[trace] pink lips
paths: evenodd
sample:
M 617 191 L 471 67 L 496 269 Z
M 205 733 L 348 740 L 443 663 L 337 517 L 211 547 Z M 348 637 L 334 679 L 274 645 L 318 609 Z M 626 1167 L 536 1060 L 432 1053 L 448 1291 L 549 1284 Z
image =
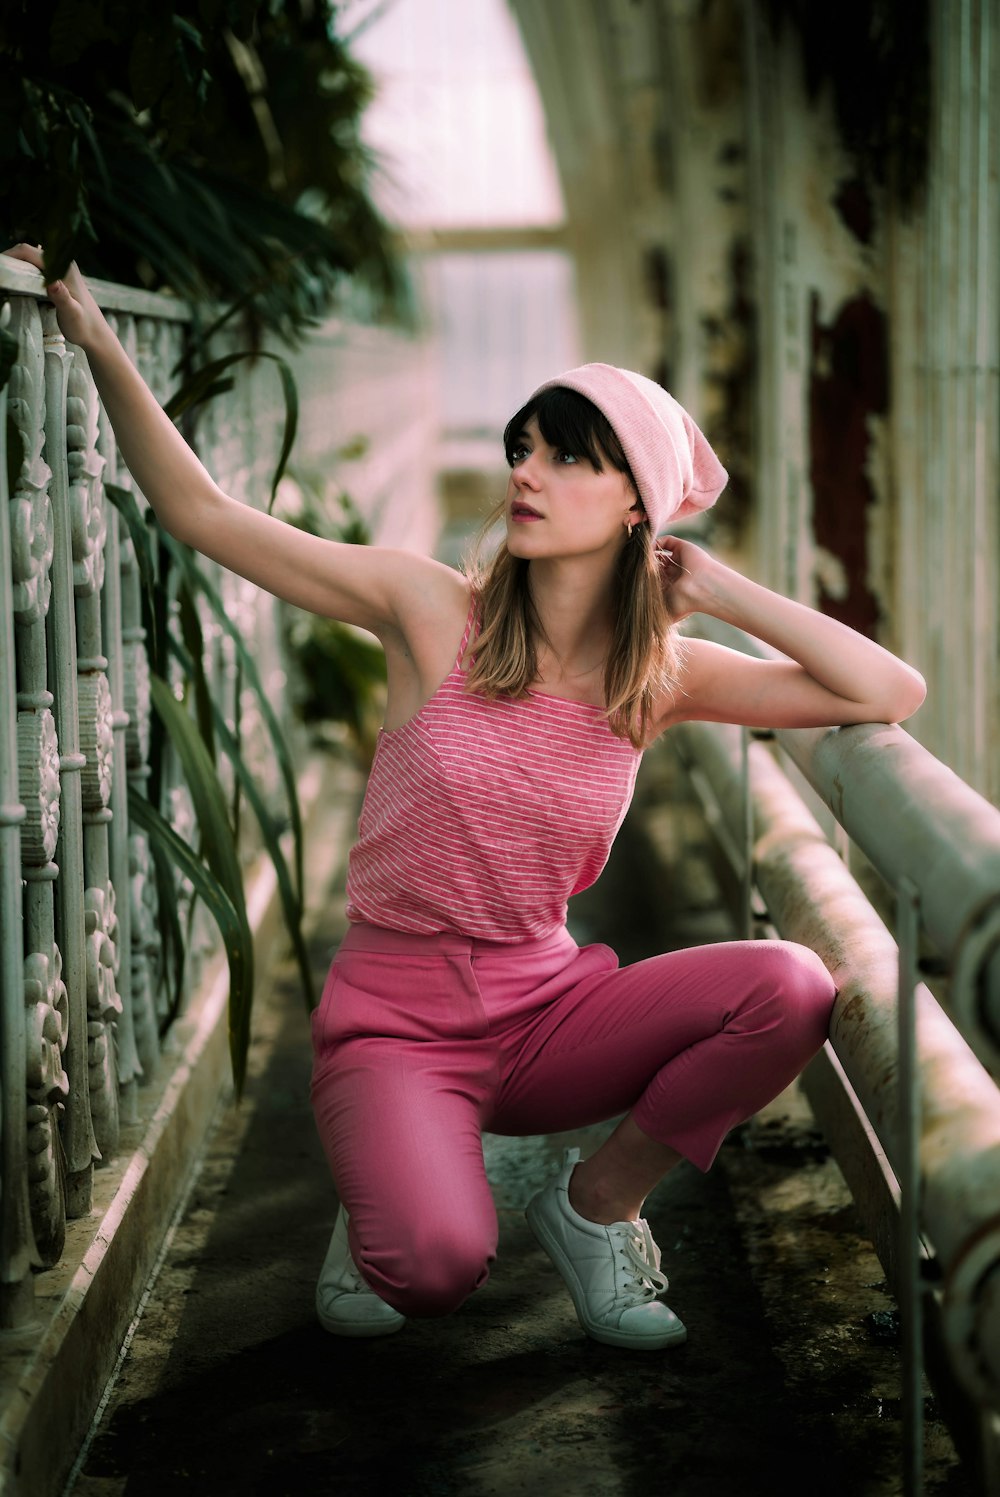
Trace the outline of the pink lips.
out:
M 527 522 L 542 519 L 541 515 L 529 506 L 520 501 L 514 501 L 511 506 L 511 517 L 514 522 Z

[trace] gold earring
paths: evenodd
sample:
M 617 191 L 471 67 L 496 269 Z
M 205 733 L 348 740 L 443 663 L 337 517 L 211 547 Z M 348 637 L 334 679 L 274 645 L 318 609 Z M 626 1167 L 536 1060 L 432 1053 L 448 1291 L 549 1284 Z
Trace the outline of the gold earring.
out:
M 632 522 L 627 522 L 628 539 L 631 539 L 633 531 L 633 526 Z

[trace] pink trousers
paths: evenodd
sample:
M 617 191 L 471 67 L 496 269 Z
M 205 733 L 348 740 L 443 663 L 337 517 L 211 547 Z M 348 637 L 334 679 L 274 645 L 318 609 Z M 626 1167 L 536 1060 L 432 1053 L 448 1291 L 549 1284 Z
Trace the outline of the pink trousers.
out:
M 820 959 L 807 948 L 790 942 L 740 941 L 673 951 L 619 969 L 615 954 L 603 944 L 579 948 L 565 929 L 543 939 L 509 945 L 450 935 L 416 936 L 354 923 L 337 952 L 313 1019 L 313 1107 L 339 1196 L 350 1217 L 350 1245 L 355 1262 L 370 1286 L 394 1308 L 411 1315 L 447 1314 L 486 1280 L 497 1245 L 497 1217 L 484 1169 L 481 1134 L 530 1135 L 575 1129 L 630 1111 L 642 1131 L 708 1171 L 727 1131 L 752 1115 L 788 1085 L 825 1041 L 836 988 Z

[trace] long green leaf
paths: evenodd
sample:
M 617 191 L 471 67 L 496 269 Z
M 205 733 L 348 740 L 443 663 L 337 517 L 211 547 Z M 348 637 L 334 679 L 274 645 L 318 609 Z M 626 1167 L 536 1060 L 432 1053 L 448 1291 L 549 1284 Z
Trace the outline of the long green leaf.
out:
M 268 508 L 268 514 L 272 511 L 280 482 L 285 470 L 294 442 L 297 430 L 299 410 L 297 386 L 290 367 L 286 361 L 278 355 L 266 351 L 262 354 L 276 362 L 282 385 L 286 413 L 282 444 L 277 465 L 272 482 Z
M 214 698 L 211 703 L 215 730 L 221 746 L 233 765 L 234 771 L 259 824 L 264 845 L 274 867 L 286 925 L 296 956 L 307 1007 L 311 1011 L 317 1002 L 311 968 L 302 928 L 303 908 L 293 886 L 288 867 L 280 842 L 278 829 L 240 752 L 239 744 Z M 189 670 L 192 663 L 183 650 L 173 641 L 173 650 L 183 669 Z
M 261 681 L 257 667 L 236 624 L 230 617 L 218 592 L 194 559 L 193 553 L 171 537 L 165 535 L 165 544 L 194 587 L 202 592 L 223 629 L 231 638 L 249 684 L 255 694 L 260 712 L 269 732 L 288 801 L 290 821 L 294 837 L 295 853 L 296 888 L 300 895 L 303 887 L 303 829 L 294 768 L 283 731 Z
M 189 879 L 215 919 L 224 942 L 230 971 L 229 1026 L 230 1053 L 237 1098 L 241 1095 L 245 1079 L 247 1046 L 242 1043 L 242 1031 L 234 1023 L 248 1007 L 244 997 L 253 981 L 251 944 L 248 959 L 245 924 L 224 888 L 165 819 L 133 786 L 129 789 L 129 811 L 132 822 L 171 857 L 185 877 Z
M 195 315 L 190 330 L 190 340 L 177 363 L 170 372 L 172 379 L 182 373 L 189 360 L 192 347 L 198 349 L 206 349 L 212 337 L 229 321 L 251 303 L 256 292 L 262 289 L 266 281 L 274 275 L 269 269 L 263 276 L 232 302 L 206 328 L 196 324 L 199 307 L 192 308 Z
M 160 676 L 151 674 L 151 690 L 153 705 L 178 755 L 204 841 L 204 856 L 209 866 L 226 889 L 238 910 L 245 910 L 242 885 L 242 873 L 230 826 L 224 792 L 216 770 L 190 713 L 174 696 L 169 684 Z
M 229 822 L 223 789 L 193 720 L 185 708 L 177 702 L 165 680 L 153 673 L 150 680 L 153 705 L 177 752 L 195 811 L 202 839 L 202 855 L 233 908 L 239 926 L 238 969 L 243 982 L 230 988 L 229 1031 L 234 1078 L 239 1092 L 245 1074 L 253 993 L 253 944 L 246 909 L 241 870 Z M 230 961 L 231 971 L 238 950 L 234 947 Z
M 105 493 L 124 521 L 131 541 L 139 570 L 140 584 L 146 599 L 146 610 L 151 630 L 150 647 L 151 663 L 154 669 L 162 669 L 156 597 L 158 585 L 155 562 L 153 533 L 144 518 L 132 493 L 117 484 L 106 482 L 104 486 Z
M 284 400 L 285 416 L 281 449 L 271 486 L 268 513 L 272 509 L 278 488 L 294 443 L 297 430 L 299 410 L 298 393 L 293 373 L 286 360 L 276 353 L 262 350 L 255 353 L 248 351 L 233 353 L 217 359 L 197 370 L 168 401 L 165 406 L 166 413 L 175 420 L 192 406 L 220 391 L 230 388 L 230 381 L 218 382 L 218 376 L 237 362 L 259 358 L 269 359 L 276 363 L 281 381 Z
M 173 969 L 173 989 L 169 998 L 167 1012 L 160 1020 L 159 1033 L 162 1038 L 181 1011 L 183 1000 L 183 988 L 187 951 L 180 927 L 176 903 L 176 894 L 172 863 L 165 849 L 153 838 L 149 838 L 149 848 L 154 866 L 157 894 L 157 913 L 164 977 L 169 982 L 169 969 L 172 959 Z
M 185 671 L 194 692 L 196 717 L 200 733 L 212 763 L 217 763 L 213 729 L 213 698 L 204 666 L 204 646 L 200 619 L 189 581 L 185 577 L 177 591 L 178 614 L 184 648 L 183 657 Z M 176 641 L 171 634 L 168 638 L 168 646 L 178 655 Z M 233 823 L 234 835 L 239 831 L 234 819 Z
M 188 583 L 182 578 L 177 589 L 177 613 L 188 664 L 185 699 L 188 685 L 193 690 L 195 717 L 201 737 L 214 767 L 217 759 L 211 711 L 211 692 L 205 671 L 204 648 L 200 617 Z M 192 901 L 187 913 L 185 945 L 190 942 L 196 910 L 195 901 Z M 167 647 L 176 652 L 177 642 L 169 626 L 167 632 Z M 235 845 L 239 847 L 238 826 L 234 821 L 231 825 L 231 834 Z M 161 674 L 166 675 L 165 667 Z
M 234 782 L 231 806 L 231 817 L 234 833 L 238 841 L 241 822 L 241 782 L 238 775 Z M 243 724 L 241 710 L 234 712 L 234 732 L 232 736 L 233 744 L 237 757 L 242 758 L 242 732 Z M 237 704 L 242 702 L 243 673 L 240 661 L 237 656 L 235 663 L 234 700 Z

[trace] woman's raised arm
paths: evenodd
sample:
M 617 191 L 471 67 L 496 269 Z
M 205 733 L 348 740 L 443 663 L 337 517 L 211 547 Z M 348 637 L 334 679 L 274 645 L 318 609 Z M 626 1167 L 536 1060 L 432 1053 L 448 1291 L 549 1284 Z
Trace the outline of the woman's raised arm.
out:
M 924 700 L 926 686 L 920 673 L 875 642 L 827 615 L 773 592 L 732 570 L 691 542 L 670 536 L 661 539 L 666 604 L 677 621 L 695 611 L 725 620 L 768 643 L 790 658 L 786 661 L 765 661 L 709 641 L 692 638 L 686 642 L 679 690 L 658 721 L 658 731 L 683 720 L 717 721 L 772 728 L 830 726 L 864 722 L 898 723 L 913 714 Z
M 280 597 L 307 610 L 366 628 L 381 638 L 390 629 L 407 634 L 415 611 L 433 610 L 437 592 L 450 599 L 460 582 L 453 570 L 425 557 L 391 549 L 350 545 L 321 539 L 226 496 L 200 462 L 134 367 L 102 313 L 75 264 L 64 280 L 47 286 L 64 337 L 84 350 L 123 458 L 135 480 L 165 529 L 179 540 Z M 24 243 L 5 252 L 43 271 L 42 250 Z

